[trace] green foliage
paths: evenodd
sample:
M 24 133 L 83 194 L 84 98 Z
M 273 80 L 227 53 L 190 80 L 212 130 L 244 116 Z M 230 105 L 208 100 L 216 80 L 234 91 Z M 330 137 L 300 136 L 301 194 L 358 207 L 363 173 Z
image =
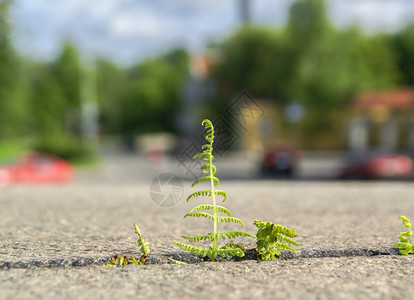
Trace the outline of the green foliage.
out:
M 60 53 L 56 60 L 51 65 L 52 72 L 60 86 L 66 106 L 66 110 L 72 110 L 72 113 L 76 115 L 72 118 L 77 118 L 77 114 L 80 107 L 81 101 L 80 97 L 81 93 L 80 88 L 81 75 L 83 70 L 78 52 L 74 45 L 67 40 L 63 45 Z
M 65 120 L 66 102 L 63 95 L 63 92 L 51 69 L 50 65 L 42 64 L 36 64 L 30 68 L 29 74 L 30 78 L 31 93 L 29 98 L 30 102 L 30 108 L 32 112 L 32 128 L 36 137 L 41 141 L 57 138 L 65 133 Z
M 398 253 L 401 255 L 405 255 L 414 253 L 414 249 L 413 238 L 412 239 L 413 233 L 411 229 L 411 225 L 410 221 L 407 217 L 403 216 L 401 216 L 397 219 L 401 219 L 403 225 L 409 230 L 406 232 L 400 232 L 399 235 L 400 242 L 394 245 L 394 247 L 396 247 L 401 248 Z
M 220 51 L 226 59 L 220 64 L 214 67 L 213 72 L 213 77 L 218 83 L 219 92 L 225 102 L 229 101 L 235 93 L 243 90 L 247 90 L 251 93 L 260 97 L 273 97 L 285 101 L 285 87 L 289 81 L 288 66 L 284 65 L 285 52 L 287 51 L 282 34 L 273 29 L 261 27 L 255 27 L 247 26 L 236 32 L 227 40 L 220 45 Z M 221 101 L 220 100 L 218 109 L 223 109 Z
M 132 264 L 136 265 L 140 265 L 140 264 L 133 256 L 129 255 L 125 255 L 115 254 L 111 259 L 106 265 L 102 265 L 102 267 L 114 267 L 127 265 Z
M 149 59 L 126 70 L 126 91 L 122 98 L 115 101 L 122 101 L 122 106 L 121 113 L 122 117 L 121 128 L 124 132 L 132 132 L 139 133 L 161 131 L 169 131 L 174 130 L 175 119 L 175 115 L 180 107 L 180 101 L 183 87 L 187 74 L 188 55 L 184 50 L 178 49 L 156 58 Z
M 202 124 L 207 130 L 206 139 L 208 143 L 202 146 L 203 152 L 194 156 L 194 159 L 201 158 L 207 163 L 200 167 L 201 172 L 207 175 L 194 181 L 192 187 L 203 182 L 210 182 L 210 190 L 201 190 L 191 194 L 187 198 L 187 202 L 191 199 L 206 196 L 212 198 L 212 204 L 204 204 L 196 206 L 185 215 L 184 218 L 189 217 L 206 218 L 213 221 L 213 232 L 206 235 L 196 236 L 181 236 L 189 242 L 196 243 L 202 241 L 209 241 L 213 243 L 208 249 L 206 249 L 183 243 L 172 239 L 178 246 L 185 250 L 196 254 L 203 257 L 208 256 L 213 262 L 218 255 L 224 257 L 233 256 L 244 257 L 244 247 L 235 243 L 229 243 L 223 246 L 217 244 L 220 238 L 225 239 L 230 239 L 241 236 L 246 237 L 255 237 L 252 234 L 240 231 L 219 232 L 217 228 L 219 223 L 235 223 L 239 224 L 243 227 L 243 223 L 240 219 L 232 217 L 230 211 L 224 207 L 216 204 L 216 196 L 219 195 L 223 197 L 223 203 L 227 198 L 227 194 L 223 191 L 215 189 L 219 182 L 218 178 L 214 176 L 216 172 L 216 168 L 213 164 L 213 154 L 212 156 L 214 137 L 214 127 L 210 120 L 204 119 Z M 213 214 L 200 211 L 202 210 L 213 211 Z M 218 213 L 223 213 L 227 216 L 218 216 Z
M 286 250 L 294 252 L 298 252 L 293 248 L 288 245 L 300 246 L 301 244 L 293 240 L 292 238 L 296 237 L 296 231 L 285 227 L 281 225 L 270 222 L 264 222 L 260 220 L 255 220 L 253 224 L 259 228 L 256 235 L 257 239 L 257 249 L 263 260 L 271 260 L 276 258 L 275 255 L 279 256 L 280 254 L 279 250 Z
M 101 59 L 96 62 L 96 82 L 97 94 L 99 102 L 100 112 L 100 118 L 102 125 L 102 130 L 104 134 L 115 134 L 121 132 L 123 120 L 122 111 L 122 105 L 114 105 L 124 99 L 129 92 L 127 84 L 127 71 L 108 60 Z
M 305 45 L 309 43 L 313 44 L 317 40 L 324 36 L 331 26 L 327 16 L 326 4 L 324 0 L 297 0 L 290 8 L 289 17 L 287 29 L 288 31 L 296 41 L 298 43 Z M 313 36 L 308 34 L 312 32 Z
M 391 39 L 393 47 L 397 57 L 397 65 L 400 72 L 399 80 L 399 84 L 406 86 L 414 87 L 414 22 L 405 28 L 401 31 L 395 34 Z
M 113 267 L 127 265 L 131 264 L 138 265 L 143 265 L 148 258 L 150 253 L 149 243 L 145 241 L 141 234 L 139 227 L 134 223 L 135 232 L 138 236 L 138 240 L 137 241 L 139 249 L 142 254 L 139 261 L 136 260 L 133 256 L 129 255 L 123 255 L 117 254 L 112 257 L 110 261 L 105 265 L 101 265 L 104 267 Z
M 6 139 L 13 138 L 23 134 L 27 134 L 27 121 L 30 111 L 25 94 L 27 90 L 24 75 L 24 70 L 21 58 L 17 54 L 12 44 L 12 31 L 10 19 L 10 9 L 13 2 L 9 0 L 0 0 L 0 140 L 4 141 Z
M 134 223 L 135 231 L 135 232 L 138 236 L 138 241 L 137 239 L 138 247 L 139 247 L 142 254 L 141 258 L 140 259 L 140 264 L 144 264 L 146 260 L 149 256 L 150 252 L 149 243 L 145 241 L 141 234 L 139 227 Z
M 21 140 L 8 140 L 8 142 L 1 142 L 0 140 L 0 164 L 7 164 L 16 162 L 19 158 L 23 154 L 28 152 L 30 148 L 31 142 L 30 140 L 23 140 L 19 139 Z
M 96 156 L 92 144 L 90 145 L 84 142 L 78 137 L 73 137 L 65 135 L 56 135 L 52 138 L 47 138 L 39 140 L 33 147 L 36 151 L 53 154 L 57 156 L 65 159 L 75 164 L 85 164 L 97 161 Z

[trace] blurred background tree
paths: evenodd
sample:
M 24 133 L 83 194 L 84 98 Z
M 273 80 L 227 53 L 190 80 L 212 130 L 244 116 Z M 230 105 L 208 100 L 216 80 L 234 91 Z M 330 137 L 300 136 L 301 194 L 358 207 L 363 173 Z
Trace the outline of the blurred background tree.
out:
M 63 90 L 56 77 L 52 69 L 50 64 L 37 64 L 32 68 L 31 77 L 31 91 L 30 98 L 32 117 L 32 122 L 31 127 L 35 135 L 41 144 L 57 138 L 65 134 L 65 113 L 67 108 L 67 104 L 65 100 Z
M 81 85 L 81 76 L 83 71 L 79 55 L 74 45 L 67 41 L 63 45 L 61 52 L 56 59 L 52 62 L 51 67 L 52 73 L 60 88 L 63 99 L 62 105 L 63 113 L 63 119 L 65 122 L 68 130 L 74 132 L 79 131 L 80 115 L 81 100 L 80 99 L 81 91 L 80 93 Z
M 27 100 L 25 96 L 26 84 L 24 76 L 24 67 L 21 59 L 16 52 L 11 42 L 11 30 L 9 20 L 9 13 L 11 1 L 1 1 L 0 4 L 0 142 L 3 142 L 7 139 L 16 139 L 16 136 L 22 135 L 27 130 L 28 112 Z
M 397 60 L 397 65 L 395 66 L 399 72 L 399 84 L 414 87 L 414 24 L 411 24 L 395 34 L 391 39 L 390 43 L 393 47 L 396 54 Z
M 374 91 L 390 89 L 400 86 L 414 87 L 414 24 L 392 34 L 386 33 L 366 34 L 356 26 L 343 29 L 335 28 L 329 20 L 325 0 L 298 0 L 292 4 L 286 26 L 281 28 L 244 25 L 227 38 L 214 44 L 214 50 L 220 59 L 210 66 L 208 79 L 215 84 L 214 94 L 208 98 L 209 115 L 219 115 L 230 101 L 244 89 L 256 98 L 271 101 L 280 109 L 294 100 L 306 107 L 306 116 L 302 125 L 304 147 L 311 149 L 338 149 L 342 147 L 341 138 L 338 134 L 349 115 L 353 96 L 362 91 Z M 8 19 L 11 1 L 2 0 L 0 4 L 0 157 L 3 144 L 24 140 L 28 149 L 43 149 L 72 159 L 89 150 L 81 138 L 82 108 L 82 88 L 86 73 L 95 75 L 94 80 L 99 108 L 99 122 L 101 133 L 105 135 L 123 136 L 162 131 L 177 133 L 176 118 L 184 103 L 183 94 L 189 78 L 190 55 L 186 49 L 174 49 L 127 66 L 120 66 L 108 59 L 98 58 L 91 69 L 86 67 L 76 46 L 68 40 L 63 43 L 59 54 L 51 61 L 35 61 L 18 56 L 12 44 L 10 36 L 11 28 Z M 281 136 L 286 135 L 286 127 L 281 126 Z M 72 149 L 65 152 L 63 148 Z
M 124 69 L 107 59 L 98 59 L 96 65 L 96 74 L 97 94 L 100 110 L 100 121 L 102 134 L 111 135 L 119 134 L 122 130 L 122 124 L 124 120 L 122 113 L 123 113 L 122 103 L 128 93 L 129 86 L 127 82 L 127 75 Z
M 184 85 L 188 70 L 188 55 L 186 51 L 182 49 L 177 49 L 159 57 L 150 59 L 136 65 L 126 70 L 127 84 L 127 91 L 122 98 L 122 104 L 121 113 L 122 117 L 121 130 L 126 133 L 141 133 L 163 131 L 175 132 L 175 115 L 178 111 L 181 105 L 182 90 Z

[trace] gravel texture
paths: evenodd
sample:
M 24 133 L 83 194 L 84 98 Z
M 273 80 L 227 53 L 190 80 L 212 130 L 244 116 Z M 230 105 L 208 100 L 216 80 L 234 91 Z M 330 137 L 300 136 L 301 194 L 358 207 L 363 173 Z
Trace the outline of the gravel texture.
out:
M 383 299 L 411 297 L 414 288 L 414 256 L 399 256 L 392 247 L 398 240 L 398 232 L 406 230 L 396 218 L 403 214 L 414 219 L 414 185 L 410 182 L 326 182 L 223 180 L 219 186 L 229 194 L 229 200 L 224 204 L 234 215 L 245 222 L 245 230 L 254 233 L 256 228 L 251 224 L 256 219 L 277 222 L 297 230 L 298 255 L 286 255 L 276 261 L 263 262 L 255 260 L 254 253 L 241 261 L 206 262 L 196 258 L 187 265 L 168 264 L 167 256 L 184 260 L 190 259 L 169 240 L 185 234 L 205 234 L 211 231 L 210 221 L 181 219 L 198 201 L 188 204 L 183 200 L 173 207 L 165 208 L 157 206 L 149 197 L 149 181 L 143 179 L 136 183 L 78 181 L 67 185 L 45 186 L 11 186 L 0 189 L 0 299 L 46 299 L 55 298 L 64 299 L 111 298 L 128 299 L 215 298 L 246 299 L 261 297 L 268 299 L 295 298 L 318 299 Z M 138 224 L 145 239 L 150 243 L 152 257 L 148 265 L 105 268 L 98 266 L 117 253 L 139 256 L 133 226 L 134 221 Z M 239 227 L 235 224 L 222 224 L 220 228 L 229 231 Z M 254 248 L 254 240 L 243 239 L 242 243 L 248 248 Z M 185 195 L 191 192 L 190 181 L 184 181 Z

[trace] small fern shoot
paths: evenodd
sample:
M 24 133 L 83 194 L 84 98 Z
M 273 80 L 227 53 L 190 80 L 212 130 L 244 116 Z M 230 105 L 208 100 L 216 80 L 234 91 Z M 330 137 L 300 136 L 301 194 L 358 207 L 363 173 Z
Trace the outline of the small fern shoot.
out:
M 297 251 L 289 245 L 299 246 L 301 244 L 293 240 L 292 238 L 296 237 L 296 231 L 288 228 L 281 225 L 270 222 L 266 222 L 259 220 L 255 220 L 253 224 L 258 227 L 258 231 L 256 235 L 257 239 L 257 250 L 261 256 L 262 260 L 273 260 L 282 253 L 278 251 L 283 249 L 297 253 Z
M 183 217 L 207 218 L 213 222 L 213 232 L 206 235 L 198 236 L 183 236 L 181 237 L 191 243 L 196 243 L 202 241 L 209 241 L 213 244 L 207 249 L 198 247 L 177 241 L 172 239 L 178 246 L 185 250 L 196 254 L 203 257 L 208 256 L 213 262 L 219 255 L 223 257 L 234 256 L 243 257 L 245 248 L 240 245 L 233 243 L 228 243 L 222 246 L 217 243 L 221 239 L 232 239 L 240 236 L 245 237 L 251 237 L 255 238 L 255 236 L 249 233 L 241 231 L 218 232 L 218 223 L 233 223 L 240 224 L 242 228 L 244 225 L 240 219 L 233 217 L 229 210 L 222 206 L 217 205 L 217 196 L 222 197 L 222 202 L 226 201 L 227 197 L 226 192 L 215 189 L 219 183 L 219 179 L 214 176 L 216 172 L 216 168 L 213 164 L 213 159 L 214 127 L 210 120 L 206 119 L 201 123 L 207 131 L 206 138 L 207 144 L 202 146 L 202 152 L 194 156 L 194 159 L 200 158 L 207 162 L 199 168 L 206 175 L 197 179 L 193 182 L 192 187 L 204 182 L 210 183 L 210 189 L 206 190 L 200 190 L 191 194 L 187 198 L 187 202 L 192 199 L 199 197 L 210 197 L 213 204 L 203 204 L 195 207 Z M 218 216 L 220 212 L 224 216 Z M 204 212 L 206 211 L 212 211 L 212 213 Z
M 406 232 L 400 232 L 399 235 L 400 242 L 394 245 L 394 247 L 396 247 L 401 248 L 398 253 L 401 255 L 405 255 L 414 253 L 414 249 L 413 240 L 412 235 L 413 237 L 413 233 L 411 229 L 411 225 L 410 221 L 407 217 L 403 216 L 401 216 L 397 219 L 401 219 L 403 225 L 409 230 Z M 408 239 L 409 237 L 410 241 Z
M 140 247 L 140 251 L 142 254 L 140 258 L 139 264 L 144 264 L 147 259 L 148 259 L 150 252 L 149 243 L 145 241 L 141 234 L 139 227 L 134 223 L 135 232 L 138 236 L 138 240 L 137 241 L 138 247 Z
M 113 267 L 127 265 L 131 264 L 138 265 L 144 265 L 149 256 L 150 252 L 149 243 L 145 241 L 141 234 L 139 227 L 134 223 L 135 232 L 138 236 L 138 241 L 137 239 L 138 246 L 142 254 L 139 261 L 138 261 L 131 255 L 124 255 L 118 254 L 114 255 L 106 265 L 101 265 L 104 267 Z

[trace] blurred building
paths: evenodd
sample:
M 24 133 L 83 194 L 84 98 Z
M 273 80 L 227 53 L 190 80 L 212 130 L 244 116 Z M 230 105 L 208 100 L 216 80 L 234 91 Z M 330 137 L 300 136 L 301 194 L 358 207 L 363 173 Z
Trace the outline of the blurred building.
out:
M 347 144 L 352 153 L 361 153 L 373 150 L 377 150 L 389 152 L 393 152 L 400 150 L 414 154 L 414 90 L 408 89 L 398 89 L 389 91 L 365 93 L 358 94 L 354 99 L 353 107 L 355 116 L 349 127 Z

